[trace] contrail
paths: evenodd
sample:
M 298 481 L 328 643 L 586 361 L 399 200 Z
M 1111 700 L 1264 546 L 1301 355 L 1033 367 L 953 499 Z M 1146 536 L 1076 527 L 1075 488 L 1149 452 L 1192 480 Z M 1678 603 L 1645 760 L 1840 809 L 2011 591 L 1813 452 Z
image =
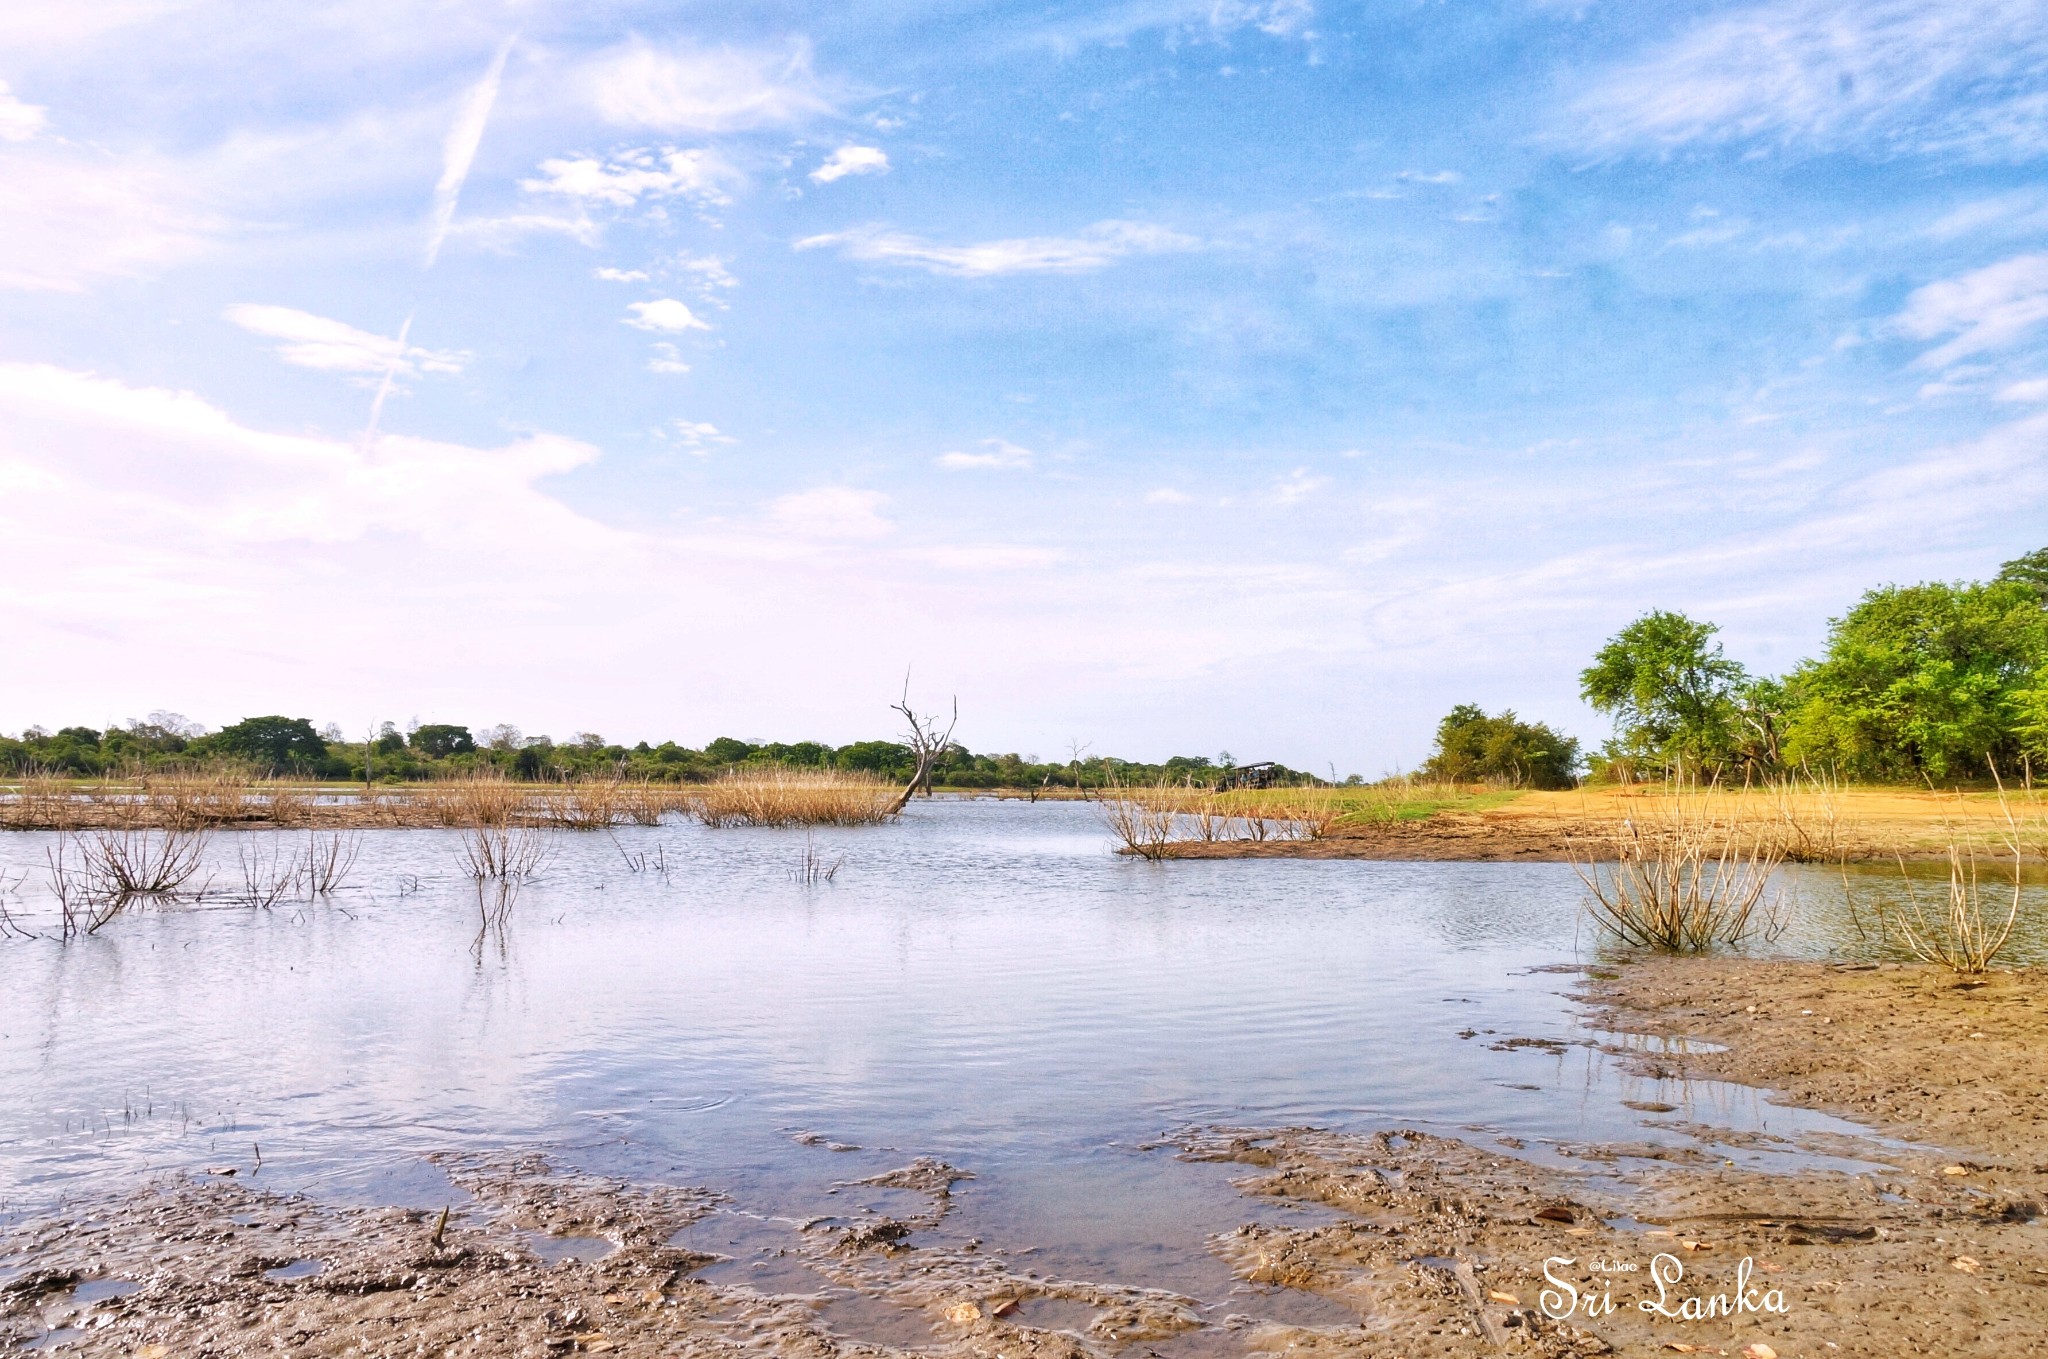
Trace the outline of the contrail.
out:
M 414 313 L 409 313 L 401 327 L 391 361 L 387 366 L 374 398 L 368 422 L 360 441 L 360 446 L 367 455 L 378 428 L 384 404 L 392 387 L 396 372 L 404 363 L 407 340 Z
M 429 239 L 423 265 L 431 269 L 451 225 L 457 202 L 493 107 L 514 36 L 502 43 L 483 79 L 469 91 L 444 142 L 443 171 L 435 187 Z

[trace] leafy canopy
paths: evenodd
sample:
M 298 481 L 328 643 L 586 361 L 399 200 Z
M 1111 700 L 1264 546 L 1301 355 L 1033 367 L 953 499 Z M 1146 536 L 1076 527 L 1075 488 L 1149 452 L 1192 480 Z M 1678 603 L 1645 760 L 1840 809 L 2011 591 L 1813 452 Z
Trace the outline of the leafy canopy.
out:
M 1871 590 L 1847 615 L 1832 621 L 1825 655 L 1800 667 L 1789 679 L 1795 700 L 1787 738 L 1789 757 L 1832 764 L 1855 776 L 1907 779 L 1984 776 L 1991 760 L 2013 768 L 2022 757 L 2047 755 L 2048 617 L 2036 586 L 2023 579 L 2003 578 L 1989 583 L 1933 583 Z
M 1511 709 L 1491 717 L 1477 706 L 1468 704 L 1456 706 L 1438 725 L 1435 749 L 1422 770 L 1428 776 L 1458 782 L 1495 782 L 1542 789 L 1573 787 L 1579 756 L 1579 743 L 1546 725 L 1522 722 Z
M 1740 663 L 1726 657 L 1714 638 L 1719 628 L 1676 612 L 1651 611 L 1622 629 L 1596 653 L 1593 664 L 1581 673 L 1581 695 L 1590 706 L 1614 719 L 1619 753 L 1684 765 L 1713 764 L 1726 757 L 1734 741 L 1740 710 L 1736 695 L 1749 678 Z
M 245 759 L 270 768 L 312 766 L 327 754 L 327 746 L 308 719 L 272 715 L 249 718 L 225 728 L 206 740 L 217 753 Z

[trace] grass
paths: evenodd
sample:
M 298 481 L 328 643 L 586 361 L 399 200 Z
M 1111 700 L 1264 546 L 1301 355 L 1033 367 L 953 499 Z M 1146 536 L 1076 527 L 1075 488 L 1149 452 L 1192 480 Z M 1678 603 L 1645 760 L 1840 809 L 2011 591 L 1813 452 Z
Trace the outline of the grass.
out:
M 708 827 L 740 827 L 852 826 L 877 824 L 895 817 L 902 792 L 894 783 L 864 773 L 771 767 L 737 770 L 709 784 L 688 789 L 689 812 Z

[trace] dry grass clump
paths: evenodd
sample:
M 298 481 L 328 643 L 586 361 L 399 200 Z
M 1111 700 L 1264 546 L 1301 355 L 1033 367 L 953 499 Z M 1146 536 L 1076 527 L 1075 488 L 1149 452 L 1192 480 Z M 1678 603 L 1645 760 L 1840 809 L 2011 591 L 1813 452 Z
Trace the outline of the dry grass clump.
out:
M 1830 771 L 1817 772 L 1802 768 L 1764 786 L 1782 854 L 1788 861 L 1809 863 L 1840 862 L 1847 854 L 1839 805 L 1840 779 Z
M 1601 930 L 1625 945 L 1668 952 L 1698 953 L 1720 945 L 1736 945 L 1758 933 L 1774 938 L 1783 928 L 1781 898 L 1767 898 L 1773 873 L 1785 855 L 1775 828 L 1748 813 L 1741 803 L 1695 791 L 1648 802 L 1638 815 L 1620 823 L 1607 846 L 1610 853 L 1583 859 L 1574 853 L 1573 865 L 1590 893 L 1587 909 Z
M 851 771 L 825 771 L 771 766 L 738 770 L 690 792 L 688 810 L 705 825 L 715 827 L 743 827 L 850 826 L 878 824 L 895 816 L 900 791 L 892 784 L 870 774 Z

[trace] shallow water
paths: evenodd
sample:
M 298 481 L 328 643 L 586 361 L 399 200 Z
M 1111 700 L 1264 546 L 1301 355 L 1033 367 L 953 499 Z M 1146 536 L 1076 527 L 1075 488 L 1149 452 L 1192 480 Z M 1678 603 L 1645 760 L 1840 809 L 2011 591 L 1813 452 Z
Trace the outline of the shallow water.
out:
M 221 902 L 133 913 L 69 948 L 44 940 L 0 943 L 0 1197 L 16 1211 L 162 1170 L 236 1169 L 265 1185 L 346 1200 L 434 1207 L 459 1198 L 425 1153 L 544 1149 L 568 1166 L 724 1189 L 769 1235 L 835 1205 L 875 1207 L 891 1192 L 845 1184 L 928 1154 L 975 1172 L 955 1193 L 957 1229 L 1038 1250 L 1058 1269 L 1216 1295 L 1231 1283 L 1200 1245 L 1206 1234 L 1284 1210 L 1237 1196 L 1223 1167 L 1186 1165 L 1149 1142 L 1185 1124 L 1415 1126 L 1455 1135 L 1521 1138 L 1534 1158 L 1574 1141 L 1687 1141 L 1664 1121 L 1780 1133 L 1855 1130 L 1738 1087 L 1631 1079 L 1592 1047 L 1554 966 L 1593 956 L 1569 865 L 1294 861 L 1141 863 L 1113 857 L 1092 806 L 982 802 L 920 803 L 897 826 L 817 833 L 818 855 L 845 863 L 831 884 L 798 884 L 806 834 L 671 826 L 559 835 L 546 870 L 520 893 L 502 930 L 483 930 L 454 832 L 369 832 L 346 889 L 327 901 L 254 910 Z M 1806 953 L 1856 947 L 1839 916 L 1820 909 L 1783 943 Z M 40 866 L 46 836 L 15 834 L 0 842 L 0 865 Z M 1810 1164 L 1814 1158 L 1749 1148 L 1721 1153 L 1748 1165 Z M 237 881 L 233 834 L 213 843 L 217 885 Z M 32 921 L 39 907 L 31 870 L 15 908 Z M 1495 1048 L 1516 1036 L 1562 1040 L 1563 1047 Z M 659 848 L 669 872 L 633 871 Z

